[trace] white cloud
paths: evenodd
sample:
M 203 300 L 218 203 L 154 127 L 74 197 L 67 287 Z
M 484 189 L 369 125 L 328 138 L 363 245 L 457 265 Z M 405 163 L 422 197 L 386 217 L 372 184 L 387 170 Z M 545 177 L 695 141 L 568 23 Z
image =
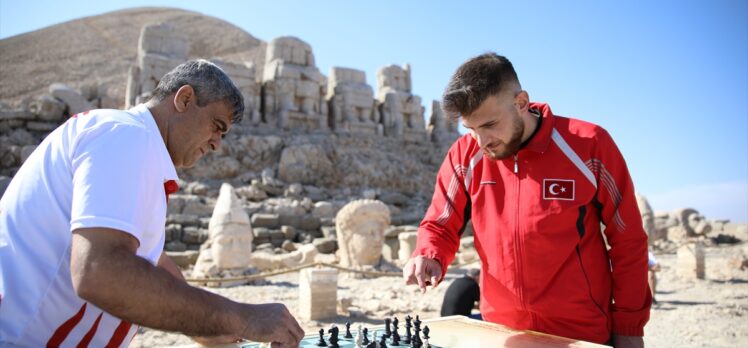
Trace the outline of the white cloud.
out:
M 681 208 L 689 207 L 697 210 L 708 219 L 728 219 L 734 222 L 748 222 L 748 181 L 733 181 L 729 182 L 716 183 L 688 186 L 665 192 L 648 194 L 643 192 L 647 198 L 654 211 L 670 211 Z

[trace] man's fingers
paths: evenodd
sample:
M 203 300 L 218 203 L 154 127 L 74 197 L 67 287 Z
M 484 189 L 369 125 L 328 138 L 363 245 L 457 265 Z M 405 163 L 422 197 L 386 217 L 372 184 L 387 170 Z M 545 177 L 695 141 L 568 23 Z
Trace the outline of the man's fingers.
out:
M 293 322 L 292 326 L 290 330 L 291 335 L 295 340 L 296 343 L 300 342 L 303 338 L 305 333 L 296 320 L 292 318 Z
M 415 277 L 417 281 L 417 283 L 420 289 L 424 292 L 426 287 L 424 279 L 425 273 L 424 266 L 423 262 L 416 261 L 415 264 Z
M 435 287 L 439 284 L 438 280 L 438 277 L 433 275 L 432 274 L 431 280 L 431 284 L 433 288 L 437 288 Z
M 417 284 L 416 273 L 416 264 L 412 258 L 406 265 L 403 270 L 403 275 L 407 285 Z

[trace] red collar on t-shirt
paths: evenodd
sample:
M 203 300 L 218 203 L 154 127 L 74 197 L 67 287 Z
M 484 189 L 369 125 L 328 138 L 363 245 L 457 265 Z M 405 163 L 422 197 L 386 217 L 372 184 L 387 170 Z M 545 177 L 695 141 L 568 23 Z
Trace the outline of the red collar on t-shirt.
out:
M 165 182 L 164 183 L 164 187 L 167 203 L 169 199 L 169 195 L 178 191 L 179 190 L 179 186 L 176 182 L 175 180 L 169 180 Z

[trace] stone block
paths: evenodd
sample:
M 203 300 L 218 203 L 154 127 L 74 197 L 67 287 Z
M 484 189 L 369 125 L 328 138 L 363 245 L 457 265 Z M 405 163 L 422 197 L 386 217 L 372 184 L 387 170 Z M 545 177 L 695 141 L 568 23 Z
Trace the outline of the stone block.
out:
M 182 226 L 177 224 L 170 224 L 166 226 L 165 231 L 165 241 L 168 242 L 174 240 L 181 240 L 182 234 Z
M 295 228 L 291 226 L 281 226 L 281 231 L 284 235 L 285 239 L 289 240 L 293 240 L 296 238 L 297 232 Z
M 0 110 L 0 120 L 14 120 L 18 121 L 27 120 L 31 120 L 36 118 L 35 114 L 29 110 L 25 110 L 21 109 L 22 110 Z M 19 125 L 17 123 L 13 123 L 13 128 Z M 23 124 L 21 121 L 21 125 Z
M 187 247 L 183 242 L 177 240 L 173 240 L 165 244 L 164 249 L 167 251 L 184 251 L 188 248 Z
M 193 215 L 181 214 L 173 214 L 167 216 L 167 224 L 172 224 L 170 223 L 179 224 L 185 226 L 200 226 L 200 221 L 198 217 Z
M 299 311 L 300 317 L 304 320 L 317 320 L 335 317 L 337 313 L 337 269 L 329 269 L 307 268 L 300 271 L 299 288 Z
M 251 225 L 254 227 L 277 228 L 279 225 L 279 216 L 276 214 L 254 214 L 251 218 Z
M 49 132 L 57 128 L 59 125 L 56 123 L 44 122 L 31 121 L 27 122 L 26 127 L 30 130 L 40 132 Z
M 338 248 L 338 244 L 337 240 L 329 237 L 325 237 L 323 238 L 316 238 L 313 240 L 313 244 L 321 254 L 330 254 L 335 252 Z
M 705 258 L 703 242 L 697 241 L 692 243 L 687 243 L 680 246 L 677 251 L 677 273 L 681 278 L 690 280 L 697 279 L 705 279 Z
M 194 227 L 190 227 L 184 227 L 182 231 L 183 233 L 182 238 L 182 242 L 189 244 L 201 244 L 207 240 L 208 236 L 208 231 Z
M 60 100 L 66 104 L 68 108 L 68 114 L 73 115 L 86 111 L 94 109 L 94 106 L 82 96 L 74 89 L 71 87 L 61 83 L 54 83 L 49 87 L 49 91 L 52 96 Z
M 29 108 L 31 112 L 37 115 L 40 120 L 52 122 L 59 122 L 62 120 L 66 106 L 63 102 L 49 95 L 43 95 L 30 103 Z
M 418 232 L 405 232 L 398 235 L 399 245 L 398 256 L 400 261 L 404 263 L 408 261 L 416 247 Z
M 190 250 L 183 251 L 167 251 L 166 254 L 173 260 L 175 264 L 181 268 L 186 268 L 195 264 L 197 260 L 199 253 L 198 251 Z

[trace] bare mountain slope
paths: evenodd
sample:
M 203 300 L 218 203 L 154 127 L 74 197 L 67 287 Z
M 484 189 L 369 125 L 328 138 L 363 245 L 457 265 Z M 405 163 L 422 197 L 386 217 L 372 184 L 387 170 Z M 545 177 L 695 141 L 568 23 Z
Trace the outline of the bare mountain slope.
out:
M 49 85 L 55 82 L 63 82 L 75 87 L 95 83 L 109 96 L 108 107 L 123 107 L 128 68 L 135 62 L 139 34 L 143 25 L 155 23 L 170 23 L 176 28 L 186 33 L 190 40 L 190 58 L 205 58 L 220 57 L 232 60 L 254 62 L 260 77 L 265 53 L 265 43 L 238 27 L 222 20 L 194 12 L 170 8 L 136 8 L 106 13 L 70 21 L 31 32 L 0 40 L 0 101 L 11 104 L 46 93 Z

